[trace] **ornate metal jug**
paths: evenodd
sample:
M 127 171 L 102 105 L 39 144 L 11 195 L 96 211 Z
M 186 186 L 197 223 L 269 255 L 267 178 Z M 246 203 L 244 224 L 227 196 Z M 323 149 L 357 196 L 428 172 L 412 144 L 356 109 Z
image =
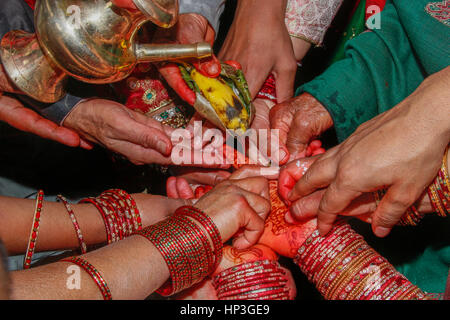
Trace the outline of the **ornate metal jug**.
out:
M 143 24 L 149 21 L 166 28 L 175 25 L 178 15 L 178 0 L 132 0 L 141 11 L 133 11 L 113 6 L 109 0 L 37 0 L 35 14 L 36 36 L 13 30 L 2 39 L 0 51 L 2 62 L 11 80 L 25 93 L 42 102 L 56 102 L 65 95 L 64 85 L 68 75 L 84 82 L 100 84 L 119 81 L 127 77 L 138 63 L 208 57 L 212 54 L 212 47 L 206 43 L 188 45 L 168 44 L 145 44 L 136 42 L 136 35 Z

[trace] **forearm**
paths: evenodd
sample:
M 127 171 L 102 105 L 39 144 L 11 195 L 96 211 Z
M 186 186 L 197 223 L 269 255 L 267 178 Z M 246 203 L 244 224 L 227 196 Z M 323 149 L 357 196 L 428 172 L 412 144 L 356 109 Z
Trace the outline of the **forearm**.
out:
M 0 237 L 4 242 L 10 254 L 23 253 L 26 249 L 29 240 L 35 207 L 35 200 L 20 199 L 4 197 L 0 197 L 0 217 L 3 222 L 0 226 Z M 45 201 L 42 207 L 36 251 L 77 248 L 80 244 L 73 223 L 65 206 L 61 203 Z M 179 207 L 186 204 L 186 201 L 179 199 L 170 199 L 160 196 L 144 194 L 133 194 L 132 197 L 136 204 L 143 227 L 152 225 L 162 220 L 170 215 Z M 106 226 L 101 214 L 93 204 L 70 204 L 86 245 L 105 243 L 107 239 Z M 123 232 L 123 237 L 127 236 L 129 232 Z M 116 215 L 117 211 L 113 217 L 119 217 L 120 213 Z
M 139 236 L 132 237 L 84 255 L 80 257 L 85 259 L 99 271 L 110 289 L 113 299 L 143 299 L 160 287 L 169 277 L 168 267 L 158 250 L 147 240 Z M 11 274 L 12 282 L 12 299 L 103 299 L 100 291 L 94 281 L 83 269 L 79 267 L 80 283 L 79 289 L 70 289 L 67 285 L 68 283 L 76 283 L 76 273 L 67 267 L 74 266 L 68 262 L 59 262 L 23 271 L 16 271 Z
M 0 197 L 0 218 L 2 222 L 0 225 L 0 234 L 9 254 L 20 254 L 26 251 L 32 225 L 36 200 L 20 199 L 5 197 Z M 78 247 L 78 242 L 74 227 L 65 207 L 60 203 L 45 201 L 42 209 L 38 240 L 36 244 L 36 252 L 41 251 L 64 249 L 69 249 Z M 87 245 L 96 244 L 106 242 L 106 237 L 105 226 L 100 214 L 95 207 L 89 204 L 81 204 L 72 206 Z
M 239 0 L 237 5 L 236 12 L 236 16 L 240 16 L 241 18 L 245 19 L 245 15 L 250 13 L 255 14 L 258 12 L 268 14 L 266 15 L 278 18 L 284 18 L 285 16 L 287 5 L 287 0 Z

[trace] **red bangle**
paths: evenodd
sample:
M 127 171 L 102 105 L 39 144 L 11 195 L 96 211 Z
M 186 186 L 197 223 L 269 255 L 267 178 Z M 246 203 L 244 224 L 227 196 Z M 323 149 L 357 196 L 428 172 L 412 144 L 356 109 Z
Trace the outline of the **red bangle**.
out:
M 263 260 L 246 263 L 236 266 L 230 268 L 221 272 L 213 278 L 213 285 L 216 289 L 217 297 L 221 300 L 289 300 L 289 289 L 287 286 L 287 279 L 284 271 L 276 261 Z
M 190 206 L 184 206 L 176 209 L 175 215 L 179 215 L 179 214 L 188 216 L 200 222 L 205 229 L 207 233 L 210 237 L 213 243 L 216 259 L 214 267 L 211 269 L 215 270 L 220 263 L 222 259 L 223 245 L 219 230 L 210 217 L 205 214 L 197 208 Z
M 85 198 L 78 202 L 81 203 L 90 203 L 94 205 L 100 213 L 102 217 L 105 226 L 107 241 L 107 243 L 110 244 L 112 243 L 112 239 L 111 232 L 108 221 L 107 217 L 103 209 L 97 202 L 95 198 L 89 197 L 91 198 Z
M 200 211 L 191 207 L 184 207 L 171 217 L 154 225 L 148 227 L 135 233 L 144 237 L 151 242 L 160 252 L 167 264 L 170 274 L 170 278 L 157 292 L 162 295 L 167 296 L 183 290 L 201 281 L 206 276 L 214 271 L 217 263 L 222 255 L 222 241 L 218 230 L 210 218 Z M 213 242 L 220 241 L 220 245 Z M 211 239 L 208 239 L 208 234 Z
M 123 190 L 117 189 L 113 189 L 107 191 L 115 193 L 122 197 L 125 201 L 130 209 L 134 220 L 132 221 L 136 224 L 134 226 L 135 230 L 141 230 L 142 228 L 142 222 L 139 211 L 137 207 L 136 203 L 130 194 L 129 194 Z
M 79 266 L 85 270 L 94 281 L 100 290 L 101 293 L 104 300 L 112 300 L 111 292 L 106 282 L 99 271 L 91 264 L 86 260 L 79 257 L 73 257 L 69 258 L 63 259 L 59 261 L 66 262 L 70 262 Z
M 263 86 L 257 95 L 256 98 L 269 100 L 275 103 L 277 103 L 276 84 L 275 78 L 273 74 L 270 74 L 264 83 Z
M 384 299 L 428 299 L 429 297 L 411 283 L 383 258 L 371 248 L 367 244 L 361 236 L 351 229 L 350 225 L 341 223 L 325 236 L 321 238 L 316 231 L 311 235 L 300 249 L 294 261 L 314 284 L 326 299 L 348 299 L 353 300 Z M 341 238 L 346 240 L 340 244 L 340 237 L 335 237 L 332 241 L 333 236 L 338 230 L 346 232 Z M 316 260 L 320 260 L 325 257 L 326 261 L 323 265 L 319 263 L 320 267 L 314 266 Z M 377 276 L 376 285 L 372 285 L 375 271 Z M 326 250 L 327 254 L 321 255 Z
M 108 191 L 104 191 L 99 197 L 103 199 L 110 202 L 111 204 L 119 214 L 122 221 L 122 227 L 125 232 L 126 236 L 129 236 L 135 231 L 134 228 L 133 218 L 131 214 L 131 209 L 127 205 L 125 200 L 124 200 L 116 194 Z
M 36 205 L 29 239 L 23 264 L 23 269 L 29 269 L 31 266 L 32 257 L 34 253 L 36 247 L 36 243 L 39 231 L 40 220 L 42 207 L 43 203 L 44 194 L 43 190 L 39 190 L 37 194 L 36 201 Z
M 87 252 L 87 246 L 84 240 L 82 233 L 75 215 L 71 206 L 68 202 L 66 198 L 61 195 L 57 195 L 58 199 L 63 203 L 68 213 L 74 227 L 79 244 L 81 253 L 84 254 Z

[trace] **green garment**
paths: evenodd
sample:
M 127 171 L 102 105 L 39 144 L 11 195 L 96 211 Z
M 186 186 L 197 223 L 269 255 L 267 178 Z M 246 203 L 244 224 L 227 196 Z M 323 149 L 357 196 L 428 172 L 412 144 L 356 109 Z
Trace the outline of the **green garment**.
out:
M 381 28 L 363 33 L 348 42 L 345 47 L 345 58 L 333 64 L 320 76 L 300 87 L 296 93 L 308 92 L 321 102 L 331 114 L 339 141 L 341 142 L 354 132 L 359 125 L 396 105 L 412 93 L 426 77 L 447 67 L 450 63 L 450 20 L 443 14 L 439 17 L 439 4 L 444 5 L 444 1 L 434 2 L 434 13 L 425 7 L 433 2 L 421 0 L 388 0 L 384 10 L 380 15 Z M 368 242 L 390 261 L 411 281 L 427 292 L 440 293 L 444 291 L 450 263 L 450 218 L 428 217 L 416 228 L 395 228 L 390 236 L 385 239 L 375 239 L 368 225 L 357 225 L 356 229 L 365 236 Z
M 400 102 L 413 92 L 427 76 L 443 69 L 450 64 L 450 27 L 432 16 L 425 9 L 428 1 L 420 0 L 410 1 L 400 0 L 388 1 L 380 17 L 381 21 L 381 29 L 365 32 L 348 42 L 345 48 L 346 58 L 335 63 L 320 76 L 299 88 L 297 93 L 308 92 L 317 98 L 328 110 L 333 118 L 339 141 L 343 141 L 362 123 L 391 108 Z
M 352 39 L 361 33 L 365 30 L 365 18 L 366 2 L 365 0 L 361 0 L 345 30 L 339 42 L 331 60 L 330 64 L 334 63 L 345 58 L 345 45 L 348 41 Z

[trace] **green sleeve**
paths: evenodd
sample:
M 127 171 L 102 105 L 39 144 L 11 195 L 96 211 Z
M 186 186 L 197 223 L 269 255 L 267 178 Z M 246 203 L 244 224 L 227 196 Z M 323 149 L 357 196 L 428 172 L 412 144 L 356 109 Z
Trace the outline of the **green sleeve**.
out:
M 416 60 L 407 35 L 400 21 L 395 7 L 391 4 L 387 4 L 381 15 L 381 29 L 364 32 L 348 42 L 345 48 L 345 58 L 333 64 L 321 75 L 298 89 L 297 94 L 308 92 L 321 102 L 331 114 L 339 141 L 345 140 L 361 124 L 396 105 L 414 91 L 424 79 L 420 65 Z

